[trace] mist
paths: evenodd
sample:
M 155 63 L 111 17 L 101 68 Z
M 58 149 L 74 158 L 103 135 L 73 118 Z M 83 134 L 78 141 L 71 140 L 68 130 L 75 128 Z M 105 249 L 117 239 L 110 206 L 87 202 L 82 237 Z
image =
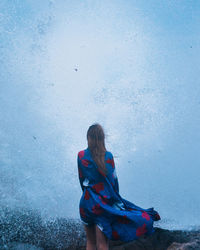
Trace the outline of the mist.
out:
M 144 208 L 154 207 L 159 213 L 162 220 L 156 223 L 164 228 L 175 229 L 186 229 L 199 227 L 200 192 L 200 152 L 200 85 L 199 81 L 200 63 L 200 5 L 195 1 L 145 1 L 141 0 L 123 1 L 99 1 L 93 0 L 59 1 L 20 1 L 15 1 L 1 1 L 0 6 L 0 158 L 0 206 L 14 209 L 20 207 L 39 210 L 45 218 L 52 217 L 79 218 L 78 208 L 81 191 L 78 179 L 77 160 L 77 152 L 87 148 L 86 132 L 89 126 L 97 121 L 102 125 L 106 134 L 106 148 L 113 153 L 118 177 L 121 196 Z

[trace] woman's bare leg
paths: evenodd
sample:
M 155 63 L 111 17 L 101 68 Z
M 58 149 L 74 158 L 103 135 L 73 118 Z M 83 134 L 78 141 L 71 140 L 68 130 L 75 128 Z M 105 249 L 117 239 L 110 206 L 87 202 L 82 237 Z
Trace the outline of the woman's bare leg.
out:
M 96 227 L 96 238 L 97 250 L 108 250 L 109 248 L 109 242 L 107 238 L 104 234 L 98 227 L 97 225 Z
M 95 229 L 95 225 L 91 226 L 84 225 L 86 233 L 87 241 L 86 246 L 86 250 L 96 250 L 96 238 Z

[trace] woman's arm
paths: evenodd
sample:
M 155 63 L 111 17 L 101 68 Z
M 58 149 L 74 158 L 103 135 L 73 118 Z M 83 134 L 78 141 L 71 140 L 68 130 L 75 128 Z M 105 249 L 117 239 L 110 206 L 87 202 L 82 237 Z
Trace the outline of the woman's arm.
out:
M 116 172 L 115 164 L 113 155 L 111 153 L 112 157 L 111 159 L 112 163 L 113 171 L 114 185 L 113 187 L 115 191 L 119 193 L 119 187 L 118 178 Z
M 78 154 L 77 159 L 78 171 L 79 181 L 81 186 L 82 192 L 83 190 L 83 183 L 84 177 L 83 176 L 83 172 L 82 167 L 83 169 L 80 158 L 79 159 L 79 155 Z

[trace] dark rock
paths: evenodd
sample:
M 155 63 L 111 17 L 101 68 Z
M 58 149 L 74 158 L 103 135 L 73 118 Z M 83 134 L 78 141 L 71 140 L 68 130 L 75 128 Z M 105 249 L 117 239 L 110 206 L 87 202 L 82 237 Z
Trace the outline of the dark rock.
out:
M 11 242 L 13 243 L 9 243 L 7 246 L 8 248 L 6 249 L 13 250 L 43 250 L 43 248 L 37 247 L 33 245 L 25 243 Z
M 9 249 L 9 245 L 13 242 L 24 243 L 30 244 L 45 249 L 72 249 L 81 249 L 85 244 L 85 235 L 80 221 L 74 219 L 56 218 L 50 221 L 43 221 L 38 211 L 25 210 L 25 209 L 12 210 L 5 208 L 0 210 L 0 250 L 5 249 Z
M 168 250 L 200 250 L 200 240 L 196 240 L 186 243 L 179 243 L 175 242 L 170 245 L 167 249 Z
M 142 237 L 137 240 L 127 243 L 121 243 L 121 242 L 117 244 L 112 242 L 111 240 L 110 245 L 110 249 L 113 250 L 162 250 L 172 250 L 176 249 L 185 250 L 191 249 L 200 250 L 200 231 L 190 231 L 172 230 L 168 230 L 159 228 L 155 228 L 155 233 L 150 236 L 146 237 Z
M 63 250 L 68 250 L 66 249 L 74 250 L 76 249 L 81 250 L 85 249 L 86 241 L 84 229 L 80 220 L 61 218 L 56 218 L 50 221 L 51 220 L 43 221 L 39 212 L 24 209 L 12 210 L 6 208 L 0 210 L 0 250 L 14 249 L 19 249 L 20 245 L 24 247 L 21 249 L 33 249 L 56 250 L 56 249 Z M 152 235 L 140 237 L 139 239 L 134 241 L 125 243 L 120 241 L 110 241 L 110 250 L 175 250 L 173 249 L 186 250 L 191 249 L 200 250 L 200 230 L 192 231 L 172 230 L 168 230 L 155 227 L 155 231 Z

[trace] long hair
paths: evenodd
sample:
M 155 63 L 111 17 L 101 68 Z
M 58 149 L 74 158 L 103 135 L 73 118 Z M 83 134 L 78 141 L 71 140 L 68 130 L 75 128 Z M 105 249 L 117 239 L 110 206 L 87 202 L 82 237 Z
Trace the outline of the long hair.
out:
M 97 123 L 91 125 L 88 130 L 87 133 L 88 146 L 90 150 L 92 157 L 95 163 L 97 164 L 98 170 L 101 174 L 106 175 L 107 173 L 107 169 L 105 163 L 105 154 L 106 150 L 105 145 L 105 134 L 103 129 L 101 125 Z

